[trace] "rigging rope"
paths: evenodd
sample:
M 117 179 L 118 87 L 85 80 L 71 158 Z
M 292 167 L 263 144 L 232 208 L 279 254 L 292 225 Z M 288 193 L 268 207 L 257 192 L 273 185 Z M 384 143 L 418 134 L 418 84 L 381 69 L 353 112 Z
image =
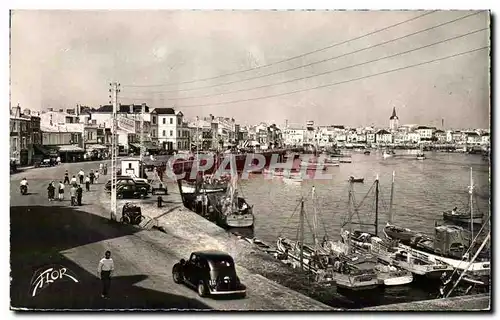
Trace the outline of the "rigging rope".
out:
M 296 213 L 297 209 L 301 203 L 301 202 L 303 199 L 302 197 L 296 206 L 293 212 L 292 213 L 292 214 L 287 220 L 283 227 L 278 234 L 278 237 L 282 235 L 281 234 L 283 231 L 285 227 L 291 219 L 295 213 Z

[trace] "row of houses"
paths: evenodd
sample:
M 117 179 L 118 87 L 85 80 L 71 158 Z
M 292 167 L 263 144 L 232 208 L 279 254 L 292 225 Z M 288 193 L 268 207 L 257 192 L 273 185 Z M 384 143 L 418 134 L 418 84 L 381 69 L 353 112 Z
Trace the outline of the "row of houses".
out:
M 307 125 L 303 127 L 288 127 L 283 130 L 283 136 L 284 144 L 290 146 L 301 146 L 307 144 L 312 144 L 323 147 L 324 146 L 340 145 L 348 143 L 377 144 L 411 144 L 428 143 L 486 145 L 490 144 L 490 136 L 489 132 L 478 130 L 441 130 L 434 127 L 410 125 L 400 127 L 396 130 L 378 129 L 372 127 L 358 128 L 348 128 L 342 125 L 320 126 L 312 129 Z
M 124 153 L 137 152 L 142 145 L 148 152 L 189 150 L 195 147 L 203 149 L 229 148 L 235 146 L 247 146 L 276 147 L 282 145 L 281 130 L 275 125 L 262 124 L 246 127 L 237 124 L 234 118 L 210 116 L 187 122 L 182 112 L 171 108 L 151 108 L 145 104 L 139 105 L 119 105 L 117 112 L 117 135 L 119 152 Z M 21 164 L 32 164 L 35 158 L 56 154 L 60 155 L 63 161 L 77 161 L 94 153 L 107 154 L 111 143 L 112 114 L 113 108 L 110 104 L 94 108 L 78 105 L 74 108 L 54 110 L 50 109 L 36 113 L 26 109 L 22 112 L 20 106 L 11 108 L 11 160 Z

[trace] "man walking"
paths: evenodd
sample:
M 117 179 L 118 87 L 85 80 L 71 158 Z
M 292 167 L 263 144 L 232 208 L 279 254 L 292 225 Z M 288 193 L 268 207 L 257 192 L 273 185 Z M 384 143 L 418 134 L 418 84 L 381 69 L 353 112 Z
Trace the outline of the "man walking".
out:
M 68 183 L 69 185 L 70 183 L 68 170 L 65 171 L 64 180 L 64 184 Z
M 113 273 L 114 269 L 114 263 L 112 259 L 111 258 L 111 253 L 109 250 L 105 252 L 105 257 L 100 260 L 98 267 L 98 273 L 100 273 L 102 284 L 102 292 L 101 297 L 107 299 L 109 294 L 109 290 L 111 282 L 111 274 Z
M 77 203 L 76 196 L 77 191 L 76 184 L 73 184 L 70 190 L 71 204 L 71 206 L 76 206 Z
M 75 175 L 73 175 L 71 180 L 70 183 L 72 185 L 76 185 L 77 183 L 77 179 Z
M 82 198 L 83 190 L 81 185 L 78 185 L 76 192 L 77 198 L 77 202 L 78 206 L 81 206 L 82 204 Z
M 64 199 L 64 192 L 65 184 L 61 181 L 60 180 L 58 191 L 58 197 L 59 201 L 63 201 Z
M 81 169 L 78 174 L 80 182 L 80 184 L 83 184 L 83 182 L 85 174 L 83 170 L 84 169 Z
M 85 181 L 86 191 L 90 191 L 90 183 L 91 179 L 90 181 L 90 176 L 87 176 L 85 179 Z

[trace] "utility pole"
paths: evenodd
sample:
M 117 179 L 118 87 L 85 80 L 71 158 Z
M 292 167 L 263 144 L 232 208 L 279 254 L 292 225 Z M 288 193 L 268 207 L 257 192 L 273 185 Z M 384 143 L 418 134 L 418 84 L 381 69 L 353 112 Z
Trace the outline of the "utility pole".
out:
M 144 120 L 145 104 L 142 104 L 141 106 L 141 110 L 140 129 L 140 161 L 142 167 L 143 156 L 144 152 Z M 140 172 L 140 177 L 142 177 L 142 169 Z
M 117 127 L 117 116 L 118 96 L 120 84 L 114 82 L 110 83 L 110 87 L 109 91 L 111 94 L 110 96 L 112 100 L 113 110 L 112 116 L 111 137 L 111 202 L 111 220 L 116 220 L 117 208 L 117 194 L 116 190 L 117 184 L 117 155 L 118 151 L 117 144 L 118 146 Z

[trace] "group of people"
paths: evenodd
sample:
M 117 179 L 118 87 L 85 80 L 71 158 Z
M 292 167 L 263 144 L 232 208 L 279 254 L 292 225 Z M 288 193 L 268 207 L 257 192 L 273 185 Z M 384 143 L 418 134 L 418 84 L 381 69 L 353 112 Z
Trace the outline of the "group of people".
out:
M 49 201 L 54 201 L 55 199 L 56 187 L 57 189 L 58 201 L 63 201 L 64 197 L 66 184 L 71 185 L 70 192 L 71 206 L 81 206 L 82 202 L 83 190 L 82 185 L 85 184 L 86 191 L 90 191 L 90 185 L 98 182 L 99 176 L 101 174 L 107 174 L 107 164 L 102 164 L 102 162 L 99 166 L 99 170 L 91 170 L 86 176 L 83 169 L 80 170 L 77 175 L 73 175 L 71 179 L 69 177 L 69 173 L 67 169 L 65 172 L 63 181 L 59 181 L 57 187 L 55 181 L 50 182 L 47 188 Z

